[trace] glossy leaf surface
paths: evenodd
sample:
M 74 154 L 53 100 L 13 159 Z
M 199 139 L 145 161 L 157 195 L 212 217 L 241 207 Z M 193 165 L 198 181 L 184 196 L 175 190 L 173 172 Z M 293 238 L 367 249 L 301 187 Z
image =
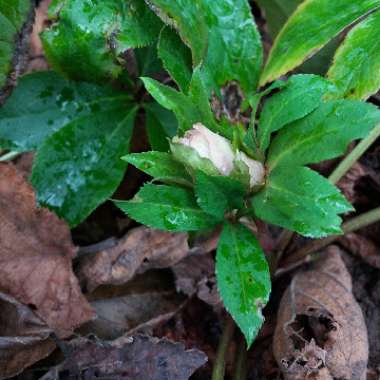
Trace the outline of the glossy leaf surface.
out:
M 272 142 L 269 152 L 268 164 L 270 171 L 279 166 L 290 168 L 296 165 L 304 165 L 318 162 L 337 157 L 345 153 L 349 143 L 354 140 L 365 137 L 380 121 L 380 110 L 374 106 L 366 103 L 352 100 L 340 100 L 323 103 L 313 112 L 302 119 L 288 125 L 282 129 Z
M 14 0 L 10 1 L 6 0 L 0 0 L 0 89 L 4 86 L 11 71 L 12 67 L 13 58 L 15 54 L 16 44 L 18 36 L 21 31 L 24 24 L 25 23 L 32 8 L 32 2 L 29 0 Z
M 313 75 L 293 75 L 288 81 L 284 88 L 279 92 L 270 97 L 265 103 L 261 114 L 257 134 L 260 149 L 264 152 L 269 145 L 271 133 L 279 130 L 286 125 L 307 115 L 317 108 L 322 102 L 323 97 L 329 90 L 332 86 L 327 80 L 321 77 Z
M 162 185 L 145 184 L 139 191 L 131 201 L 115 201 L 115 204 L 129 216 L 139 222 L 150 227 L 170 231 L 193 231 L 212 228 L 216 225 L 217 220 L 202 211 L 197 204 L 194 196 L 191 191 L 177 187 Z
M 251 13 L 250 6 L 247 0 L 202 0 L 208 31 L 208 48 L 206 57 L 203 66 L 203 74 L 207 89 L 211 92 L 212 89 L 218 94 L 221 88 L 231 81 L 236 81 L 240 86 L 246 96 L 253 94 L 257 86 L 261 68 L 263 56 L 261 38 L 254 21 Z
M 20 79 L 19 83 L 8 100 L 0 110 L 0 147 L 20 151 L 34 150 L 39 147 L 46 138 L 67 124 L 85 116 L 95 115 L 108 109 L 121 108 L 128 104 L 130 98 L 124 93 L 118 92 L 107 86 L 98 86 L 93 84 L 68 81 L 54 72 L 46 71 L 26 75 Z
M 276 79 L 296 67 L 321 48 L 338 33 L 364 15 L 380 6 L 380 0 L 305 0 L 292 15 L 284 26 L 277 38 L 272 49 L 260 81 L 261 85 Z
M 113 194 L 123 177 L 127 164 L 120 159 L 128 150 L 134 122 L 135 111 L 125 107 L 119 108 L 112 108 L 74 120 L 48 138 L 39 149 L 35 160 L 31 178 L 32 183 L 37 192 L 37 199 L 43 205 L 53 210 L 71 225 L 75 226 L 85 219 L 93 210 Z
M 135 166 L 135 167 L 151 176 L 157 180 L 180 183 L 191 185 L 192 181 L 183 165 L 174 159 L 171 154 L 162 152 L 150 151 L 151 152 L 133 153 L 122 157 L 123 160 Z
M 334 59 L 334 62 L 328 73 L 329 78 L 340 90 L 340 96 L 353 99 L 366 99 L 371 95 L 377 92 L 380 87 L 380 40 L 379 36 L 380 24 L 380 10 L 371 15 L 351 30 L 347 36 L 344 42 L 338 50 Z
M 206 53 L 208 41 L 208 37 L 207 28 L 204 15 L 199 1 L 187 0 L 178 0 L 174 1 L 170 0 L 145 0 L 162 20 L 166 24 L 176 29 L 187 46 L 191 47 L 194 67 L 198 66 L 202 61 Z
M 290 230 L 295 231 L 304 236 L 318 238 L 333 234 L 341 234 L 341 218 L 337 215 L 354 210 L 337 188 L 331 184 L 328 180 L 317 173 L 308 168 L 304 167 L 290 166 L 292 167 L 281 167 L 277 168 L 270 173 L 265 187 L 262 191 L 252 198 L 252 204 L 255 215 L 259 218 L 267 222 Z
M 154 41 L 158 36 L 162 23 L 143 1 L 137 0 L 130 0 L 126 2 L 122 0 L 105 0 L 101 1 L 83 0 L 76 0 L 64 1 L 60 0 L 53 3 L 50 13 L 52 20 L 57 20 L 50 29 L 43 33 L 44 48 L 48 59 L 55 69 L 74 79 L 101 82 L 118 77 L 121 73 L 122 67 L 118 61 L 121 53 L 131 48 L 146 46 Z
M 226 211 L 230 211 L 243 208 L 244 204 L 244 196 L 247 194 L 243 184 L 233 178 L 222 176 L 211 176 L 206 174 L 201 171 L 197 171 L 195 178 L 195 193 L 199 206 L 207 213 L 214 216 L 219 219 L 222 220 Z
M 265 256 L 255 236 L 244 226 L 240 224 L 233 225 L 226 221 L 218 244 L 216 260 L 216 267 L 217 283 L 224 305 L 235 321 L 245 336 L 247 342 L 247 346 L 250 347 L 264 321 L 262 313 L 262 309 L 268 301 L 271 289 L 271 285 L 269 269 Z

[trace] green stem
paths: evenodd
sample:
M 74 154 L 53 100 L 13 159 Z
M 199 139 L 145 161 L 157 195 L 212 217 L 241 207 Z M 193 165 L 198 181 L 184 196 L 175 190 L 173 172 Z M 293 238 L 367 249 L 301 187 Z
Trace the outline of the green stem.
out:
M 217 354 L 213 370 L 212 376 L 212 380 L 224 380 L 226 360 L 226 353 L 228 349 L 231 340 L 234 334 L 235 328 L 235 324 L 231 317 L 227 317 L 220 342 L 218 347 Z
M 0 162 L 8 161 L 12 160 L 22 153 L 18 152 L 12 151 L 0 156 Z
M 287 259 L 282 263 L 282 267 L 286 267 L 302 260 L 310 254 L 321 249 L 325 247 L 336 240 L 340 236 L 334 235 L 336 236 L 330 236 L 326 238 L 318 240 L 315 240 L 305 245 L 293 254 Z M 380 221 L 380 207 L 375 209 L 368 212 L 362 214 L 348 221 L 342 225 L 342 229 L 345 234 L 350 233 L 374 223 Z
M 380 123 L 370 132 L 368 136 L 364 139 L 353 149 L 351 153 L 347 155 L 329 177 L 330 182 L 336 184 L 350 169 L 359 159 L 366 151 L 377 139 L 380 135 Z
M 246 380 L 247 376 L 247 350 L 245 340 L 243 336 L 241 336 L 240 343 L 238 347 L 237 358 L 234 376 L 232 380 Z

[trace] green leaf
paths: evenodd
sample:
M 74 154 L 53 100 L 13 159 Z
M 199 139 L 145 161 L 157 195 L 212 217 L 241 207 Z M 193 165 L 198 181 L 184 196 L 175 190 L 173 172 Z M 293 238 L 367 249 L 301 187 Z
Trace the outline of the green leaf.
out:
M 6 103 L 0 110 L 0 147 L 22 152 L 38 148 L 46 138 L 67 124 L 85 116 L 93 115 L 106 110 L 125 106 L 130 100 L 129 96 L 124 93 L 118 92 L 107 86 L 99 86 L 87 83 L 81 83 L 68 81 L 54 72 L 46 71 L 26 75 L 21 78 L 18 85 Z
M 189 185 L 191 186 L 192 180 L 186 171 L 183 165 L 176 161 L 171 154 L 162 152 L 149 151 L 151 152 L 136 153 L 132 153 L 121 158 L 157 180 L 175 183 Z
M 224 176 L 210 176 L 201 171 L 197 171 L 195 179 L 195 193 L 199 206 L 207 213 L 214 216 L 219 219 L 222 220 L 226 211 L 238 210 L 243 208 L 244 204 L 244 198 L 246 194 L 246 189 L 242 183 L 232 178 Z
M 297 9 L 289 19 L 278 36 L 271 51 L 263 73 L 260 80 L 261 85 L 276 79 L 299 65 L 307 58 L 324 46 L 327 42 L 348 26 L 364 15 L 380 6 L 380 0 L 305 0 Z
M 136 109 L 129 110 L 124 106 L 117 108 L 109 108 L 95 114 L 84 116 L 73 121 L 49 137 L 39 149 L 35 160 L 31 178 L 32 183 L 37 192 L 37 201 L 53 210 L 73 227 L 80 223 L 98 206 L 113 194 L 123 177 L 127 164 L 119 158 L 128 151 L 133 127 Z
M 322 102 L 323 97 L 333 86 L 325 79 L 321 77 L 313 75 L 295 75 L 290 78 L 285 86 L 282 90 L 271 97 L 265 103 L 260 118 L 257 134 L 260 149 L 265 152 L 269 145 L 271 133 L 279 130 L 286 125 L 307 115 L 317 108 Z
M 247 228 L 240 224 L 234 225 L 229 223 L 225 223 L 219 242 L 217 250 L 216 263 L 216 273 L 218 286 L 224 305 L 231 315 L 245 336 L 248 348 L 250 347 L 264 321 L 262 313 L 262 309 L 268 301 L 271 289 L 271 285 L 269 269 L 265 256 L 257 240 L 254 236 Z
M 170 231 L 193 231 L 212 228 L 216 225 L 217 220 L 203 212 L 198 206 L 192 192 L 182 188 L 162 185 L 145 184 L 131 201 L 115 201 L 115 204 L 129 216 L 139 222 L 150 227 Z
M 341 97 L 356 99 L 366 99 L 371 95 L 377 92 L 380 87 L 380 40 L 378 35 L 380 28 L 380 12 L 375 12 L 366 19 L 351 30 L 343 43 L 336 53 L 333 64 L 328 73 L 329 78 L 340 90 Z
M 97 2 L 90 0 L 71 0 L 55 2 L 50 13 L 52 20 L 57 20 L 50 29 L 41 34 L 46 55 L 49 61 L 57 71 L 61 72 L 73 79 L 95 82 L 103 82 L 117 77 L 122 73 L 121 54 L 131 48 L 146 46 L 157 39 L 162 23 L 142 0 L 105 0 Z
M 224 128 L 216 123 L 208 101 L 208 97 L 202 82 L 199 71 L 196 69 L 190 84 L 189 93 L 185 94 L 177 91 L 171 87 L 164 85 L 154 79 L 143 77 L 142 79 L 147 90 L 160 105 L 171 111 L 175 114 L 179 124 L 179 133 L 182 134 L 189 129 L 196 123 L 200 122 L 206 126 L 211 130 L 215 132 L 219 132 L 229 138 L 232 134 L 231 128 Z
M 14 63 L 14 58 L 17 53 L 16 51 L 18 40 L 21 36 L 21 32 L 24 24 L 27 20 L 32 8 L 32 2 L 29 0 L 14 0 L 10 1 L 6 0 L 0 0 L 0 77 L 0 89 L 5 85 L 13 67 Z
M 175 28 L 186 45 L 191 48 L 194 67 L 198 66 L 201 63 L 205 56 L 207 48 L 208 38 L 207 29 L 204 17 L 199 1 L 187 0 L 178 0 L 174 1 L 170 0 L 145 0 L 147 4 L 151 7 L 162 20 L 166 24 Z
M 237 81 L 246 97 L 254 94 L 258 83 L 263 57 L 263 52 L 260 35 L 257 29 L 251 13 L 249 4 L 247 0 L 202 0 L 206 22 L 208 29 L 208 48 L 202 71 L 204 80 L 210 94 L 213 89 L 218 95 L 221 88 L 231 81 Z
M 348 146 L 351 141 L 365 137 L 380 121 L 380 110 L 374 106 L 363 102 L 351 100 L 340 100 L 323 103 L 313 112 L 304 118 L 288 125 L 280 131 L 273 141 L 269 151 L 268 165 L 271 171 L 278 166 L 283 166 L 291 167 L 297 165 L 302 165 L 319 162 L 325 160 L 334 158 L 344 154 Z
M 146 119 L 146 124 L 147 132 L 150 144 L 153 150 L 161 151 L 166 152 L 169 150 L 169 145 L 168 138 L 174 137 L 177 133 L 178 123 L 174 114 L 170 111 L 162 107 L 158 103 L 154 102 L 155 103 L 148 103 L 144 104 Z
M 182 41 L 175 31 L 169 27 L 165 27 L 161 32 L 158 45 L 158 54 L 162 61 L 165 68 L 178 85 L 181 90 L 186 93 L 189 87 L 192 75 L 192 63 L 191 52 L 188 47 L 184 45 Z
M 354 210 L 337 188 L 331 184 L 328 180 L 317 173 L 308 168 L 304 167 L 291 166 L 287 167 L 282 166 L 275 169 L 270 174 L 265 187 L 262 191 L 252 198 L 252 205 L 255 215 L 259 218 L 269 223 L 277 225 L 296 232 L 306 237 L 319 238 L 333 234 L 341 234 L 341 218 L 337 215 Z
M 158 73 L 162 71 L 163 67 L 161 61 L 158 56 L 157 51 L 157 47 L 154 45 L 150 45 L 150 46 L 139 48 L 134 49 L 134 54 L 136 59 L 137 67 L 138 77 L 145 76 L 150 76 Z

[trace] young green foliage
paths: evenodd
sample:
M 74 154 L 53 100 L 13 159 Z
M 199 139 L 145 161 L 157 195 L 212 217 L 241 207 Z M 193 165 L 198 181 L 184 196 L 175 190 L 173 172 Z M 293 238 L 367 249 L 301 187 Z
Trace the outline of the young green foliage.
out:
M 218 287 L 226 309 L 230 312 L 237 324 L 244 334 L 249 348 L 256 336 L 264 320 L 262 313 L 262 309 L 268 301 L 271 289 L 271 285 L 269 269 L 265 256 L 257 240 L 249 230 L 244 226 L 240 224 L 233 224 L 225 222 L 218 246 L 216 261 L 216 272 Z
M 328 73 L 328 77 L 337 87 L 340 91 L 340 96 L 353 99 L 366 99 L 371 95 L 377 92 L 380 87 L 380 40 L 379 36 L 380 24 L 380 11 L 377 11 L 360 23 L 350 31 L 347 37 L 336 53 L 333 64 L 330 68 Z
M 277 37 L 263 72 L 261 76 L 260 83 L 262 85 L 280 77 L 301 64 L 304 60 L 324 46 L 327 42 L 348 26 L 364 15 L 380 6 L 380 0 L 305 0 L 297 9 L 289 19 Z
M 217 224 L 218 220 L 204 212 L 200 209 L 192 192 L 186 189 L 172 186 L 161 185 L 145 184 L 131 201 L 116 201 L 115 204 L 132 218 L 141 223 L 151 227 L 169 231 L 194 231 L 213 228 Z

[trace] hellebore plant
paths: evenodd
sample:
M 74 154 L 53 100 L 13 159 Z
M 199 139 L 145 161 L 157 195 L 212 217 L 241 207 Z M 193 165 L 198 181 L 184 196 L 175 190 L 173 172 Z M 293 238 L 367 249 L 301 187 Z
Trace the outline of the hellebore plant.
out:
M 249 347 L 263 322 L 262 310 L 268 301 L 271 289 L 270 272 L 266 257 L 258 241 L 257 221 L 263 221 L 312 238 L 341 234 L 341 215 L 354 210 L 334 184 L 380 134 L 380 112 L 375 106 L 362 102 L 380 88 L 380 47 L 378 35 L 380 24 L 380 0 L 305 0 L 289 19 L 276 39 L 267 61 L 263 64 L 263 45 L 247 0 L 69 0 L 53 0 L 49 10 L 50 26 L 42 35 L 45 53 L 54 70 L 25 75 L 0 111 L 0 149 L 11 151 L 0 159 L 6 159 L 20 152 L 36 150 L 31 178 L 39 203 L 53 210 L 73 227 L 85 220 L 98 206 L 111 197 L 122 180 L 128 163 L 154 177 L 130 201 L 115 201 L 130 217 L 150 227 L 171 231 L 210 231 L 222 227 L 216 258 L 217 282 L 224 305 L 245 335 Z M 8 21 L 0 24 L 0 34 L 4 36 L 4 65 L 0 64 L 0 88 L 6 83 L 12 63 L 15 37 L 22 27 L 24 17 L 30 13 L 31 0 L 20 0 L 0 5 L 0 16 Z M 338 50 L 326 78 L 316 75 L 293 75 L 284 80 L 278 79 L 298 66 L 335 36 L 358 20 Z M 128 154 L 136 115 L 143 113 L 151 151 Z M 351 142 L 364 138 L 328 179 L 306 166 L 342 156 Z M 152 78 L 169 78 L 173 79 L 169 87 Z M 371 222 L 380 219 L 377 211 L 370 215 Z

